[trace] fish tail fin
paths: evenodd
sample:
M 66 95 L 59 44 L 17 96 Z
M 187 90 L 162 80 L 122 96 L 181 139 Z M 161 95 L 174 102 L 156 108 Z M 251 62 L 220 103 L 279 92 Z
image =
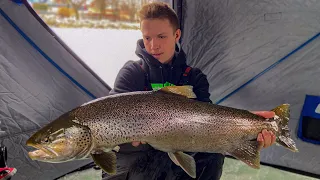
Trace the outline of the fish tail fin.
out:
M 288 125 L 290 116 L 290 105 L 288 104 L 283 104 L 279 106 L 278 106 L 270 111 L 276 112 L 275 113 L 275 119 L 278 125 L 278 131 L 276 135 L 276 143 L 277 143 L 294 152 L 298 152 L 298 150 L 295 143 L 292 139 L 290 135 L 290 130 Z

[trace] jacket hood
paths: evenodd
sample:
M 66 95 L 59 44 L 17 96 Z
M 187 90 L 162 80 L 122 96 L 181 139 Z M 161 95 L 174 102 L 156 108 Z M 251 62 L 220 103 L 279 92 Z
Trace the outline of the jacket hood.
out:
M 156 59 L 146 51 L 142 38 L 137 41 L 137 43 L 136 52 L 135 50 L 136 55 L 142 59 L 151 67 L 153 66 L 160 67 L 168 66 L 164 64 L 163 64 Z M 186 57 L 184 51 L 176 45 L 175 52 L 171 65 L 168 65 L 174 67 L 186 66 Z

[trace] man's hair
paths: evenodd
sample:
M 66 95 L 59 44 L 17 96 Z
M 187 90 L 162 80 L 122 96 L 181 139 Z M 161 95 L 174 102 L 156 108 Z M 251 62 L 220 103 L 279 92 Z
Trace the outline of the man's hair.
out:
M 174 10 L 167 4 L 163 2 L 151 2 L 153 3 L 149 3 L 143 6 L 139 12 L 139 14 L 140 22 L 147 19 L 165 19 L 169 20 L 169 21 L 172 26 L 174 31 L 177 31 L 175 30 L 179 29 L 179 24 L 178 17 Z

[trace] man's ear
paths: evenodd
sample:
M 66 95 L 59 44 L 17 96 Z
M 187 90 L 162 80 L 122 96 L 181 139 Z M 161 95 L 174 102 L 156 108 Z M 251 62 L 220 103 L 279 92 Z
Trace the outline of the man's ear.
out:
M 179 29 L 177 29 L 175 33 L 175 39 L 176 43 L 178 43 L 181 37 L 181 30 Z

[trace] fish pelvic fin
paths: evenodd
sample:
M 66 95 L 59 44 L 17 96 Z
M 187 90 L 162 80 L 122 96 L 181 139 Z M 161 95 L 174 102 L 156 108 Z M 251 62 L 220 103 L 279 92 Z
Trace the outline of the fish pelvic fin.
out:
M 293 152 L 298 152 L 298 150 L 295 143 L 292 139 L 290 135 L 290 132 L 288 124 L 289 123 L 290 113 L 290 105 L 288 104 L 283 104 L 279 106 L 271 110 L 271 111 L 275 112 L 275 116 L 274 118 L 278 125 L 278 131 L 276 134 L 276 143 L 281 145 L 290 150 Z
M 196 178 L 196 165 L 195 161 L 193 157 L 180 151 L 176 152 L 168 152 L 168 154 L 170 158 L 176 165 L 181 167 L 190 177 L 195 178 Z
M 116 156 L 115 152 L 111 151 L 109 152 L 103 152 L 95 154 L 91 154 L 91 156 L 95 163 L 97 165 L 104 171 L 110 175 L 112 175 L 116 174 Z
M 259 142 L 255 141 L 247 141 L 243 143 L 241 143 L 240 147 L 238 147 L 231 152 L 227 152 L 231 155 L 241 161 L 245 163 L 251 167 L 255 169 L 260 169 L 260 155 L 259 146 Z
M 167 86 L 163 88 L 159 89 L 159 91 L 170 93 L 171 93 L 184 96 L 188 98 L 197 98 L 196 94 L 193 91 L 193 86 L 187 85 L 183 85 L 185 86 Z

